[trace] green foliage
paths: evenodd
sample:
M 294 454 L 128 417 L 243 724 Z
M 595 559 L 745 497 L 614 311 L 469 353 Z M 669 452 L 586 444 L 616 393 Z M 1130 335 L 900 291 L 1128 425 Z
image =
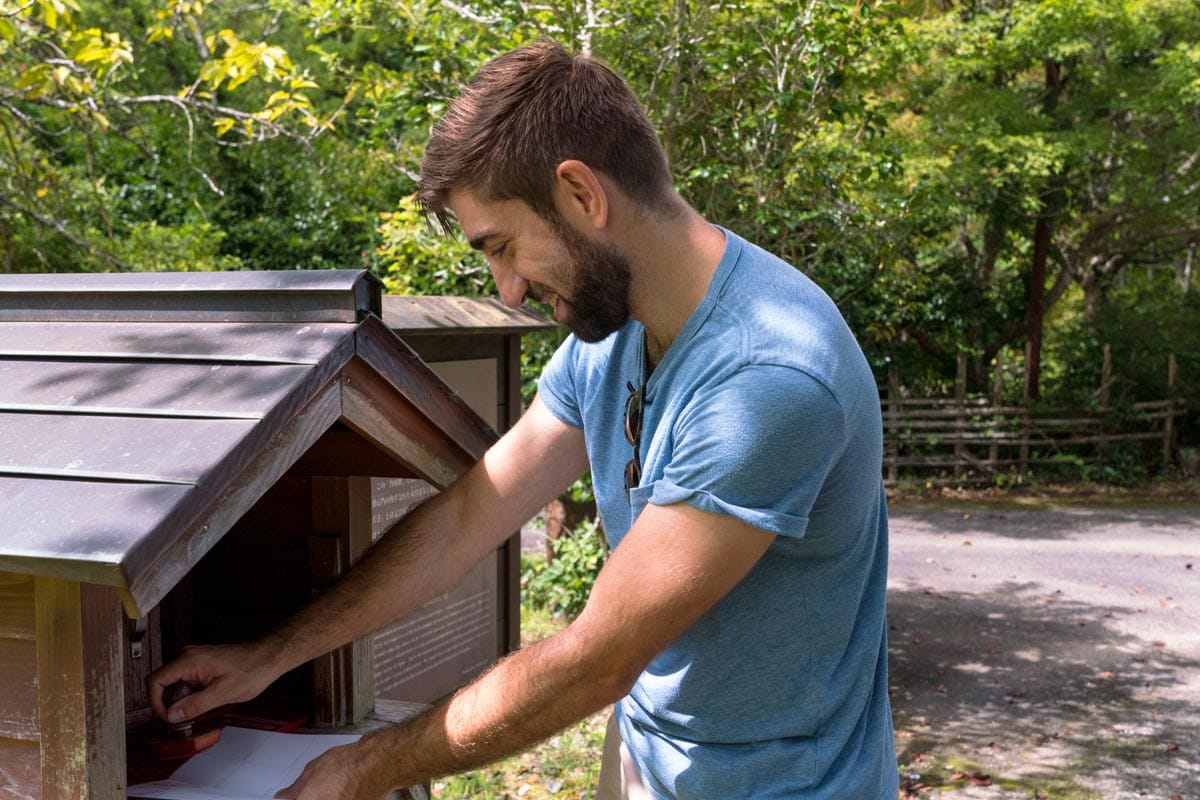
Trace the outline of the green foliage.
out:
M 374 250 L 375 267 L 392 293 L 407 294 L 483 296 L 495 294 L 495 287 L 482 256 L 471 248 L 460 236 L 446 235 L 434 229 L 420 211 L 414 194 L 402 199 L 394 211 L 379 212 L 378 242 Z
M 965 349 L 985 365 L 1002 349 L 1024 340 L 1033 225 L 1041 217 L 1052 229 L 1049 304 L 1061 302 L 1073 284 L 1083 291 L 1077 299 L 1090 317 L 1101 312 L 1109 291 L 1130 263 L 1164 263 L 1181 257 L 1200 235 L 1195 216 L 1196 153 L 1200 140 L 1193 104 L 1186 100 L 1200 73 L 1189 54 L 1200 26 L 1200 8 L 1177 0 L 1031 0 L 965 7 L 904 18 L 904 32 L 880 58 L 891 127 L 900 145 L 908 188 L 904 215 L 883 223 L 900 245 L 894 249 L 911 286 L 935 312 L 892 317 L 897 344 L 951 372 L 955 353 Z M 982 368 L 973 377 L 982 389 L 988 373 Z
M 607 553 L 605 537 L 594 520 L 585 520 L 569 535 L 561 536 L 551 541 L 552 555 L 550 559 L 531 560 L 524 564 L 521 582 L 523 599 L 535 608 L 542 608 L 574 619 L 583 609 Z
M 135 223 L 126 234 L 115 241 L 114 255 L 142 271 L 206 271 L 238 269 L 243 263 L 234 256 L 221 254 L 219 246 L 226 235 L 207 222 L 190 222 L 175 227 L 158 225 L 155 221 Z
M 1102 344 L 1112 345 L 1120 397 L 1160 398 L 1168 347 L 1180 360 L 1180 395 L 1198 397 L 1195 296 L 1141 275 L 1146 264 L 1162 275 L 1193 257 L 1200 235 L 1196 208 L 1200 163 L 1200 8 L 1191 0 L 1003 0 L 985 4 L 901 5 L 830 0 L 701 4 L 648 0 L 521 4 L 506 0 L 388 4 L 370 0 L 282 0 L 239 6 L 203 0 L 0 0 L 0 271 L 370 267 L 397 293 L 489 295 L 495 291 L 482 260 L 460 240 L 431 232 L 413 202 L 422 149 L 450 97 L 488 58 L 543 34 L 610 61 L 642 98 L 664 141 L 677 185 L 701 212 L 790 260 L 824 286 L 838 302 L 882 379 L 890 367 L 917 394 L 950 389 L 959 351 L 968 354 L 972 390 L 986 391 L 997 356 L 1007 360 L 1006 397 L 1019 400 L 1035 220 L 1052 227 L 1042 394 L 1058 403 L 1094 404 Z M 563 333 L 529 336 L 521 368 L 525 398 Z

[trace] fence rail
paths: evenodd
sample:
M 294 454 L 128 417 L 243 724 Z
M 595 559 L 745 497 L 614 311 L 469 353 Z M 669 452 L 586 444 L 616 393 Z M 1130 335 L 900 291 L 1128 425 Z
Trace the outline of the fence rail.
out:
M 1127 442 L 1161 441 L 1164 461 L 1168 463 L 1172 456 L 1174 431 L 1187 410 L 1183 400 L 1175 399 L 1138 403 L 1121 411 L 1119 418 L 1112 412 L 1012 406 L 992 406 L 985 398 L 947 399 L 892 399 L 882 398 L 885 445 L 884 468 L 888 481 L 897 482 L 901 472 L 924 476 L 949 470 L 957 481 L 973 477 L 982 481 L 1015 468 L 1021 474 L 1030 466 L 1062 463 L 1066 460 L 1079 463 L 1095 463 L 1103 459 L 1102 447 Z
M 888 385 L 881 388 L 885 448 L 883 465 L 886 482 L 895 483 L 903 476 L 926 479 L 951 478 L 957 482 L 988 481 L 998 475 L 1013 472 L 1023 476 L 1031 466 L 1069 463 L 1092 464 L 1101 462 L 1112 445 L 1160 441 L 1162 464 L 1169 465 L 1173 460 L 1175 434 L 1189 407 L 1179 396 L 1114 408 L 1110 407 L 1107 390 L 1110 380 L 1109 361 L 1106 347 L 1104 384 L 1098 394 L 1101 406 L 1095 410 L 1036 405 L 1013 405 L 999 402 L 999 381 L 992 397 L 965 394 L 965 362 L 960 364 L 960 385 L 955 397 L 914 398 L 902 396 L 893 373 Z M 1173 394 L 1176 381 L 1176 365 L 1171 357 L 1166 394 Z

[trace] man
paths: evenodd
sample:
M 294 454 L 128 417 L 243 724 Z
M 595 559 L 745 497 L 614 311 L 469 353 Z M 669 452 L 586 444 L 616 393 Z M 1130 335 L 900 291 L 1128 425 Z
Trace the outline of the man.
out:
M 545 41 L 502 55 L 483 69 L 436 127 L 424 159 L 420 196 L 428 212 L 446 224 L 455 218 L 472 246 L 484 252 L 504 303 L 514 308 L 529 297 L 545 302 L 573 333 L 547 366 L 533 406 L 470 472 L 389 532 L 341 583 L 262 642 L 189 651 L 149 678 L 153 708 L 173 721 L 255 695 L 285 671 L 400 617 L 454 584 L 460 576 L 590 466 L 603 524 L 613 548 L 582 614 L 561 633 L 509 656 L 454 696 L 417 719 L 318 758 L 283 798 L 380 798 L 393 788 L 482 765 L 529 746 L 612 703 L 617 703 L 605 765 L 602 792 L 634 798 L 896 798 L 897 785 L 886 680 L 886 511 L 881 479 L 881 424 L 876 384 L 861 352 L 830 299 L 799 272 L 732 233 L 707 223 L 675 193 L 662 149 L 633 93 L 606 66 Z M 208 687 L 164 710 L 161 689 L 182 678 Z

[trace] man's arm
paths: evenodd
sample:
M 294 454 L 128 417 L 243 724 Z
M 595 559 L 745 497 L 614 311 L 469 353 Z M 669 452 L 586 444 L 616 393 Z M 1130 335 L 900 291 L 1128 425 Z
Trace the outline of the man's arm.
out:
M 187 648 L 182 655 L 147 678 L 153 711 L 173 722 L 193 718 L 217 706 L 253 698 L 284 672 L 408 614 L 428 600 L 452 588 L 465 573 L 586 470 L 587 460 L 582 431 L 564 424 L 537 399 L 516 425 L 487 452 L 481 461 L 445 491 L 418 507 L 374 544 L 346 576 L 308 606 L 262 640 L 244 645 Z M 181 679 L 206 688 L 166 709 L 162 701 L 163 689 Z
M 442 704 L 410 722 L 372 735 L 312 762 L 297 783 L 277 796 L 305 800 L 329 797 L 381 799 L 390 789 L 483 765 L 523 749 L 623 697 L 649 662 L 745 577 L 775 537 L 736 519 L 677 504 L 669 506 L 648 506 L 601 571 L 583 614 L 559 634 L 511 655 Z

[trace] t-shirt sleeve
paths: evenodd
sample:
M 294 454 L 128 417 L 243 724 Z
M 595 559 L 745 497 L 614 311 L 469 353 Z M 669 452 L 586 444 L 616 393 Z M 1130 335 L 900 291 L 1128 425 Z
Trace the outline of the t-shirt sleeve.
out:
M 777 366 L 747 366 L 694 399 L 674 424 L 672 453 L 662 478 L 651 485 L 647 501 L 660 506 L 683 502 L 705 511 L 729 515 L 777 535 L 803 537 L 810 512 L 825 480 L 846 447 L 847 425 L 843 408 L 825 385 L 796 368 Z
M 577 341 L 574 336 L 569 336 L 557 349 L 539 377 L 538 388 L 538 395 L 550 412 L 561 421 L 576 428 L 583 428 L 581 405 L 577 390 L 576 379 L 576 359 Z

